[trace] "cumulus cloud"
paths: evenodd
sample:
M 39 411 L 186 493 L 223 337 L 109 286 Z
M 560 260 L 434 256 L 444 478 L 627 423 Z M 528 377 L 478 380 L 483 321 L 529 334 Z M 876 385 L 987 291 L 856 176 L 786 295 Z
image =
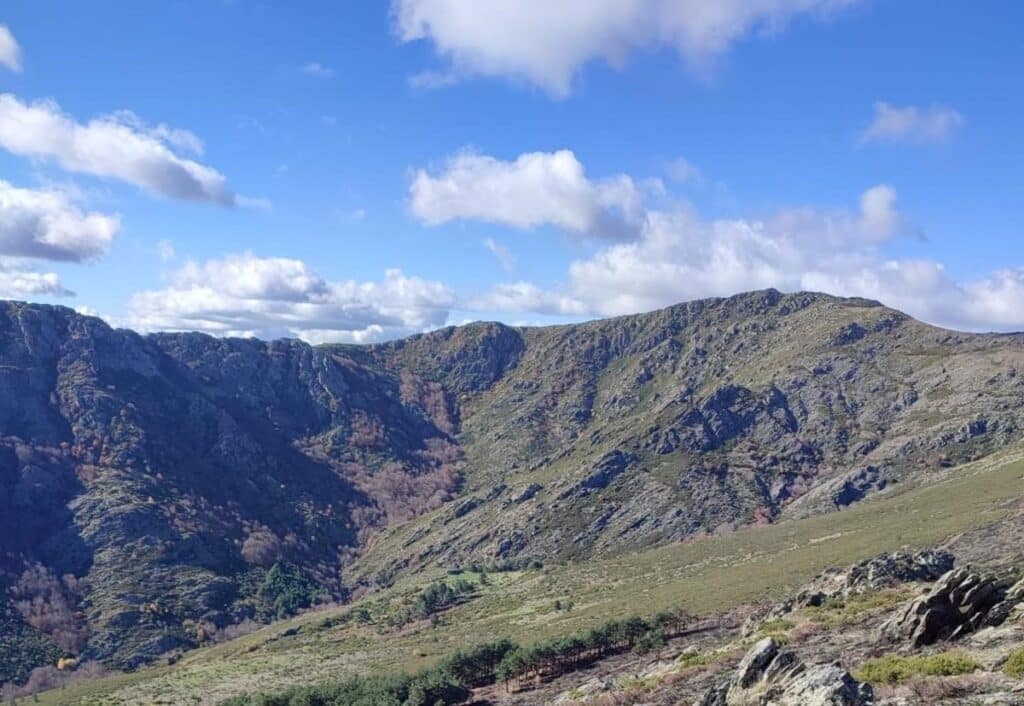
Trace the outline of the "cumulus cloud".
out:
M 21 51 L 20 46 L 6 25 L 0 25 L 0 64 L 15 72 L 21 72 L 22 68 Z
M 876 102 L 874 120 L 861 136 L 861 142 L 882 141 L 917 143 L 934 143 L 946 141 L 964 122 L 963 116 L 957 111 L 947 106 L 935 105 L 924 107 L 909 106 L 897 107 L 885 102 Z
M 869 272 L 881 265 L 875 246 L 880 242 L 895 235 L 902 220 L 895 208 L 895 193 L 890 187 L 880 186 L 865 191 L 858 212 L 832 212 L 809 208 L 783 210 L 766 219 L 705 220 L 692 210 L 649 213 L 644 234 L 639 241 L 603 249 L 590 258 L 573 262 L 569 270 L 571 296 L 595 314 L 610 315 L 654 309 L 674 302 L 709 296 L 724 296 L 747 290 L 772 287 L 788 290 L 815 288 L 841 293 L 850 291 L 855 280 L 866 268 Z M 828 280 L 829 287 L 819 286 Z
M 464 152 L 451 158 L 442 170 L 432 174 L 422 169 L 415 172 L 410 189 L 410 209 L 414 216 L 428 225 L 436 225 L 455 220 L 474 220 L 520 228 L 532 228 L 544 225 L 552 225 L 586 236 L 614 239 L 627 239 L 639 233 L 643 213 L 641 191 L 630 177 L 623 175 L 595 181 L 588 178 L 582 165 L 570 149 L 554 152 L 536 152 L 523 154 L 511 162 L 472 152 Z
M 481 309 L 579 316 L 606 316 L 642 312 L 688 300 L 771 287 L 787 291 L 807 290 L 873 298 L 935 324 L 972 329 L 1024 329 L 1024 269 L 1008 269 L 974 280 L 960 283 L 950 276 L 942 262 L 928 259 L 896 259 L 885 256 L 882 246 L 888 240 L 913 230 L 897 207 L 897 193 L 890 185 L 878 185 L 863 192 L 857 208 L 837 211 L 812 208 L 785 209 L 768 217 L 707 220 L 688 207 L 646 213 L 642 234 L 636 241 L 606 245 L 589 257 L 571 262 L 565 282 L 547 289 L 523 281 L 497 286 L 473 305 Z
M 303 338 L 317 343 L 326 341 L 367 342 L 400 336 L 445 325 L 454 300 L 452 293 L 441 283 L 404 275 L 400 270 L 388 270 L 382 281 L 328 281 L 302 261 L 288 258 L 261 258 L 247 252 L 201 263 L 190 262 L 173 274 L 169 288 L 136 293 L 130 302 L 127 324 L 142 330 L 198 330 L 217 335 Z
M 119 228 L 119 217 L 83 211 L 75 204 L 67 192 L 58 190 L 37 190 L 18 188 L 0 179 L 0 256 L 79 262 L 97 257 L 106 252 Z
M 587 63 L 600 59 L 617 68 L 624 65 L 632 51 L 670 46 L 692 67 L 699 69 L 726 53 L 736 42 L 753 33 L 777 33 L 792 18 L 801 15 L 821 16 L 858 2 L 854 0 L 592 0 L 565 0 L 543 3 L 525 3 L 500 0 L 392 0 L 393 31 L 402 42 L 427 40 L 448 63 L 444 71 L 429 71 L 416 79 L 417 84 L 438 85 L 471 76 L 506 77 L 526 81 L 562 98 L 570 93 L 573 76 Z
M 192 133 L 163 126 L 147 127 L 131 112 L 122 112 L 94 119 L 83 125 L 64 113 L 54 101 L 41 101 L 29 104 L 10 94 L 1 94 L 0 99 L 0 146 L 15 154 L 32 158 L 53 161 L 68 171 L 121 180 L 165 197 L 193 201 L 209 201 L 226 206 L 235 205 L 236 198 L 223 175 L 209 167 L 176 154 L 171 148 L 202 152 L 202 144 Z
M 75 295 L 62 285 L 58 275 L 54 273 L 39 272 L 26 268 L 18 259 L 0 258 L 0 298 L 21 299 L 26 299 L 44 296 L 63 297 Z
M 583 300 L 552 290 L 544 289 L 530 282 L 520 281 L 519 282 L 498 284 L 484 296 L 469 303 L 469 308 L 473 310 L 527 312 L 542 314 L 576 316 L 596 313 Z

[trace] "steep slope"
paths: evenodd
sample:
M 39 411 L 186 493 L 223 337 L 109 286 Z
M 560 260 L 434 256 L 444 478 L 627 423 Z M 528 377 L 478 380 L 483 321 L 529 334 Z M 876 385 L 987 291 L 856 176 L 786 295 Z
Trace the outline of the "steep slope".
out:
M 221 340 L 194 334 L 137 335 L 58 307 L 0 303 L 0 572 L 6 600 L 0 615 L 18 640 L 0 644 L 0 681 L 23 678 L 28 665 L 11 657 L 30 649 L 37 664 L 67 653 L 125 668 L 204 642 L 228 625 L 286 615 L 318 598 L 343 597 L 352 589 L 389 584 L 403 573 L 480 564 L 514 566 L 611 555 L 754 524 L 836 510 L 886 486 L 926 482 L 933 472 L 1019 441 L 1023 395 L 1024 337 L 954 333 L 927 326 L 871 301 L 765 291 L 683 304 L 656 312 L 571 326 L 516 328 L 490 323 L 451 328 L 383 345 L 313 347 L 294 341 Z
M 579 635 L 610 620 L 682 608 L 695 616 L 698 629 L 678 647 L 689 650 L 693 640 L 717 650 L 722 638 L 742 656 L 751 642 L 737 634 L 751 603 L 774 603 L 805 592 L 800 586 L 823 570 L 872 558 L 880 553 L 942 546 L 956 555 L 957 562 L 1020 575 L 1024 564 L 1024 548 L 1019 541 L 1024 515 L 1024 449 L 1017 448 L 940 472 L 934 482 L 898 493 L 875 495 L 838 513 L 802 518 L 608 558 L 515 571 L 452 575 L 438 569 L 400 578 L 393 587 L 360 598 L 346 606 L 333 606 L 276 624 L 242 638 L 188 653 L 170 663 L 102 680 L 84 682 L 40 695 L 43 704 L 220 704 L 224 698 L 257 692 L 278 692 L 295 685 L 326 684 L 355 676 L 384 675 L 397 671 L 414 672 L 455 651 L 505 638 L 526 645 Z M 612 664 L 591 665 L 562 679 L 511 696 L 501 687 L 480 697 L 490 703 L 541 704 L 595 676 L 612 677 L 623 670 L 625 679 L 648 666 L 652 656 L 620 657 L 640 661 L 641 669 Z M 440 582 L 470 582 L 476 589 L 463 600 L 413 624 L 394 620 L 425 588 Z M 820 615 L 829 631 L 813 633 L 821 662 L 843 652 L 850 642 L 834 638 L 848 636 L 850 614 L 841 602 L 829 601 Z M 688 670 L 676 684 L 695 695 L 724 676 L 701 659 L 686 666 L 709 667 L 704 681 Z M 751 627 L 768 632 L 786 630 L 773 611 Z M 845 655 L 847 668 L 857 668 L 863 652 L 856 648 Z M 642 690 L 639 703 L 661 703 Z M 667 703 L 694 703 L 677 694 Z M 861 608 L 883 607 L 870 599 Z
M 402 401 L 398 385 L 338 355 L 292 341 L 271 342 L 219 340 L 197 335 L 140 337 L 64 309 L 5 303 L 0 308 L 0 562 L 8 593 L 27 622 L 49 634 L 64 651 L 128 668 L 170 649 L 195 645 L 203 634 L 259 614 L 257 590 L 269 567 L 282 558 L 298 568 L 292 588 L 316 585 L 306 593 L 341 594 L 340 567 L 359 546 L 359 532 L 437 505 L 455 491 L 457 448 L 423 408 Z
M 893 483 L 924 479 L 932 469 L 975 458 L 1019 439 L 1024 398 L 1024 339 L 1020 336 L 964 334 L 931 327 L 874 302 L 803 293 L 784 295 L 774 290 L 688 303 L 651 313 L 570 326 L 514 330 L 491 324 L 441 331 L 371 349 L 367 360 L 387 370 L 411 370 L 423 378 L 458 388 L 467 479 L 466 498 L 375 543 L 360 567 L 366 582 L 380 581 L 407 567 L 588 557 L 668 542 L 776 518 L 833 510 Z

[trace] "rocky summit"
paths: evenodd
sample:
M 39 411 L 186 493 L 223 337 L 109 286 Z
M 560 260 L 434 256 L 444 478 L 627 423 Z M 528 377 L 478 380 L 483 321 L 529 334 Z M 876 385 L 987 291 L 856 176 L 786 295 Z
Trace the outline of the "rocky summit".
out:
M 33 668 L 62 658 L 131 670 L 165 653 L 189 649 L 250 623 L 263 623 L 426 571 L 477 565 L 510 568 L 600 557 L 836 511 L 873 494 L 926 483 L 956 466 L 1018 443 L 1024 411 L 1024 336 L 956 333 L 926 325 L 872 301 L 772 290 L 682 304 L 652 313 L 563 326 L 524 329 L 482 322 L 373 346 L 312 346 L 293 340 L 218 339 L 196 334 L 137 335 L 63 308 L 12 302 L 0 303 L 0 644 L 0 682 L 24 680 Z M 790 690 L 815 674 L 791 670 Z

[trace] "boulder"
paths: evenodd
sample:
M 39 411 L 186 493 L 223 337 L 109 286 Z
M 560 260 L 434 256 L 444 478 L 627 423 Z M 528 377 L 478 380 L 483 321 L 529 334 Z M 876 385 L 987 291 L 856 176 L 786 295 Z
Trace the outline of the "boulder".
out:
M 1006 590 L 1002 600 L 992 607 L 985 618 L 985 626 L 991 627 L 1000 625 L 1008 621 L 1017 622 L 1024 619 L 1024 578 L 1022 578 Z
M 923 595 L 910 601 L 880 627 L 880 639 L 892 643 L 908 642 L 914 647 L 929 645 L 941 640 L 953 640 L 989 624 L 989 617 L 995 607 L 1001 605 L 1008 593 L 994 577 L 981 575 L 973 572 L 968 568 L 959 568 L 946 573 Z
M 713 686 L 696 701 L 694 706 L 869 706 L 875 702 L 871 685 L 858 683 L 846 670 L 835 664 L 807 665 L 794 652 L 782 650 L 772 638 L 766 638 L 759 642 L 744 656 L 731 679 Z

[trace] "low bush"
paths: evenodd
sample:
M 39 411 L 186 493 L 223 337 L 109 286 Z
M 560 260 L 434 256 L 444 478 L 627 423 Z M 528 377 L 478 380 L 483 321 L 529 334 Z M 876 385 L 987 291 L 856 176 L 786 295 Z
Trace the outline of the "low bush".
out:
M 1002 671 L 1009 676 L 1017 678 L 1024 678 L 1024 648 L 1014 651 L 1002 665 Z
M 463 703 L 471 694 L 470 690 L 457 682 L 441 669 L 431 669 L 412 675 L 402 674 L 377 677 L 355 677 L 339 683 L 304 687 L 297 687 L 276 695 L 265 694 L 236 697 L 223 702 L 221 706 L 352 706 L 359 703 L 368 706 L 450 706 Z
M 886 684 L 890 685 L 901 684 L 915 676 L 954 676 L 968 674 L 980 668 L 980 664 L 968 655 L 957 650 L 925 656 L 885 655 L 867 660 L 854 674 L 858 679 L 876 684 Z
M 778 633 L 785 633 L 794 627 L 794 623 L 788 620 L 782 618 L 778 618 L 766 621 L 761 625 L 758 631 L 761 635 L 774 635 Z

